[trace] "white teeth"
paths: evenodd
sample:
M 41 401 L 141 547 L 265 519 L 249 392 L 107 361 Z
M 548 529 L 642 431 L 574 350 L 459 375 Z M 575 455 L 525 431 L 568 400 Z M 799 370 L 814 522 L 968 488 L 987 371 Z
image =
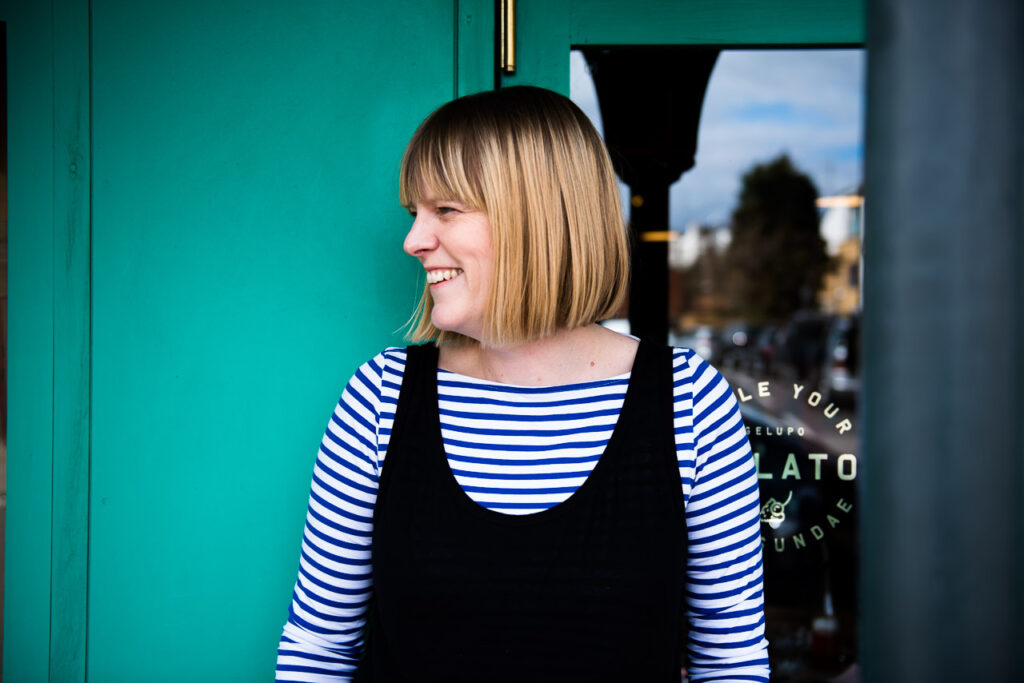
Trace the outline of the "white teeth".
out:
M 438 270 L 428 271 L 426 277 L 428 284 L 435 284 L 439 282 L 449 280 L 462 273 L 462 269 L 440 269 Z

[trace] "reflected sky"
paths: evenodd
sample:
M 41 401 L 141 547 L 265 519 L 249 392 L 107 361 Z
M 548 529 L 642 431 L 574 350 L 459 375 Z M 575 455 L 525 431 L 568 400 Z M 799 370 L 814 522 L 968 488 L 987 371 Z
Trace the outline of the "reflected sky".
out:
M 753 165 L 787 152 L 797 167 L 810 175 L 822 195 L 850 192 L 862 181 L 865 52 L 858 49 L 838 50 L 726 50 L 720 54 L 711 77 L 702 112 L 695 166 L 670 189 L 670 228 L 682 231 L 691 222 L 717 226 L 727 223 L 740 187 L 740 175 Z M 571 96 L 601 129 L 596 97 L 583 55 L 575 51 L 571 55 Z

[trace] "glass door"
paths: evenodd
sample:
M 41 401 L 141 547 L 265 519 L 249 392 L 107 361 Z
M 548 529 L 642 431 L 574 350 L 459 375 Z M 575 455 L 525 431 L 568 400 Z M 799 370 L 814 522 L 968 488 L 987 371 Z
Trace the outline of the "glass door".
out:
M 499 85 L 537 84 L 571 95 L 598 125 L 617 163 L 625 212 L 630 218 L 637 258 L 629 307 L 610 326 L 692 348 L 727 376 L 739 402 L 758 467 L 767 631 L 773 681 L 857 680 L 858 434 L 861 242 L 863 234 L 863 3 L 743 2 L 554 2 L 542 8 L 524 2 L 516 8 L 515 72 L 498 72 Z

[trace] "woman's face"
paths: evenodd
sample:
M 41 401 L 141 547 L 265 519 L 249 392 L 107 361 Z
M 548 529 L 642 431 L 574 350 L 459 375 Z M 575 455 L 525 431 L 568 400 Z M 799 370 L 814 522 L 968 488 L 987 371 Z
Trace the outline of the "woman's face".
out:
M 492 270 L 491 226 L 485 212 L 472 209 L 456 201 L 440 200 L 428 192 L 424 194 L 416 205 L 408 208 L 415 219 L 404 241 L 404 251 L 420 261 L 426 271 L 428 285 L 433 302 L 431 321 L 437 329 L 455 332 L 481 340 Z

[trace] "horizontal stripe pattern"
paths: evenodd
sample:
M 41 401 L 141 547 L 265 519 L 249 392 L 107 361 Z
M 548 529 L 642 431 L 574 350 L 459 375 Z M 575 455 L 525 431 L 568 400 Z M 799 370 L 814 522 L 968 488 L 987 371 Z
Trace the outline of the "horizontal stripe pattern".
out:
M 686 588 L 690 624 L 689 673 L 691 681 L 768 681 L 768 662 L 764 628 L 758 487 L 751 452 L 734 393 L 720 374 L 689 349 L 677 348 L 673 354 L 674 428 L 690 551 Z M 296 584 L 278 652 L 277 681 L 350 681 L 362 649 L 367 606 L 372 590 L 370 547 L 377 484 L 386 459 L 406 359 L 404 349 L 390 347 L 360 367 L 345 388 L 326 429 L 315 464 Z M 438 370 L 438 395 L 443 444 L 454 476 L 469 497 L 486 508 L 508 514 L 532 514 L 566 501 L 587 478 L 613 433 L 629 382 L 629 374 L 598 381 L 550 387 L 525 387 L 496 383 Z

